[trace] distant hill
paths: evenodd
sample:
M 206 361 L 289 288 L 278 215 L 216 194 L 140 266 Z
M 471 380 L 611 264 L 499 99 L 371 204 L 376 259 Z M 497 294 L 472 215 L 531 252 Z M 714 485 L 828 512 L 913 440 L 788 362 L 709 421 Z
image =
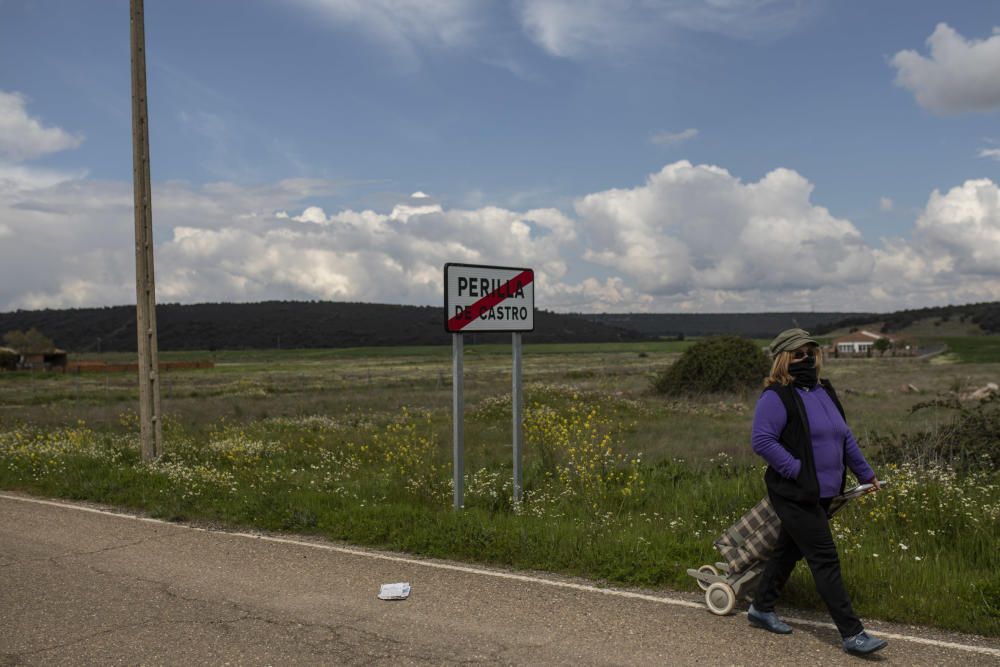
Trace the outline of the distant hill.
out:
M 830 320 L 816 328 L 816 333 L 821 335 L 830 332 L 844 329 L 869 327 L 878 322 L 878 330 L 883 333 L 897 333 L 919 328 L 922 335 L 929 331 L 929 326 L 951 323 L 959 323 L 967 325 L 964 329 L 975 325 L 985 333 L 1000 333 L 1000 302 L 984 302 L 978 303 L 897 311 L 889 314 L 868 315 L 862 314 Z M 946 327 L 949 331 L 954 331 L 956 327 Z
M 739 335 L 751 338 L 771 338 L 784 329 L 799 327 L 814 332 L 817 327 L 831 322 L 857 318 L 869 321 L 881 316 L 861 313 L 809 312 L 785 312 L 777 313 L 701 314 L 667 314 L 639 313 L 617 314 L 584 314 L 579 316 L 594 322 L 609 326 L 633 330 L 651 337 L 664 338 L 683 336 Z
M 224 303 L 187 305 L 161 304 L 157 306 L 158 343 L 161 350 L 189 350 L 347 347 L 449 344 L 451 335 L 445 332 L 442 307 L 330 302 L 272 302 L 245 304 Z M 37 328 L 62 348 L 75 353 L 136 350 L 136 314 L 134 305 L 98 308 L 0 312 L 0 336 L 9 331 Z M 535 331 L 525 334 L 525 342 L 603 342 L 643 340 L 647 337 L 638 332 L 592 321 L 581 317 L 538 310 L 535 316 Z M 465 337 L 471 343 L 510 341 L 510 334 L 475 334 Z
M 157 306 L 159 348 L 164 350 L 264 349 L 271 348 L 322 348 L 448 344 L 451 336 L 444 331 L 442 307 L 358 303 L 273 301 L 247 304 L 162 304 Z M 1000 302 L 901 311 L 890 314 L 815 312 L 716 314 L 561 314 L 537 310 L 535 331 L 525 334 L 525 342 L 611 342 L 728 334 L 767 339 L 786 328 L 799 326 L 819 335 L 875 325 L 886 332 L 897 332 L 915 326 L 941 333 L 955 328 L 935 325 L 939 322 L 964 323 L 987 332 L 1000 333 Z M 135 306 L 109 307 L 0 313 L 0 336 L 9 331 L 36 328 L 62 348 L 77 353 L 136 350 Z M 509 342 L 509 334 L 478 334 L 467 336 L 467 343 Z

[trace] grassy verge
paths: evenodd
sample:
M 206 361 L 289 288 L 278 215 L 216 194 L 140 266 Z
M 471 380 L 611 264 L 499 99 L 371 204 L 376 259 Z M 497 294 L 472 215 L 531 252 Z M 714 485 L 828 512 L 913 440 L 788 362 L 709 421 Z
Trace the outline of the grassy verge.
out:
M 358 411 L 342 417 L 319 415 L 281 416 L 237 422 L 223 418 L 194 428 L 168 423 L 166 455 L 151 465 L 139 461 L 133 419 L 95 429 L 82 424 L 45 427 L 8 423 L 0 428 L 0 487 L 139 508 L 161 518 L 221 521 L 232 526 L 291 531 L 425 555 L 568 573 L 624 584 L 695 589 L 684 569 L 717 559 L 711 541 L 764 494 L 761 466 L 742 463 L 723 453 L 704 457 L 664 456 L 647 463 L 627 443 L 647 409 L 633 399 L 583 394 L 567 386 L 543 386 L 528 392 L 525 431 L 527 450 L 524 503 L 512 505 L 509 452 L 495 446 L 492 435 L 509 425 L 509 400 L 488 397 L 469 407 L 464 510 L 453 512 L 446 418 L 422 411 Z M 995 472 L 957 473 L 946 467 L 903 465 L 884 472 L 895 484 L 852 505 L 835 520 L 845 577 L 859 613 L 865 616 L 1000 636 L 1000 482 Z M 806 569 L 800 566 L 784 597 L 789 603 L 820 608 Z
M 230 350 L 208 351 L 162 351 L 159 356 L 163 360 L 210 359 L 222 364 L 284 363 L 304 361 L 325 361 L 351 359 L 370 359 L 375 357 L 386 359 L 414 357 L 451 359 L 452 350 L 451 345 L 425 346 L 414 346 L 295 349 Z M 643 353 L 681 352 L 693 344 L 694 340 L 682 341 L 671 340 L 617 343 L 532 343 L 529 336 L 524 345 L 523 352 L 524 356 L 562 354 Z M 474 343 L 467 340 L 464 347 L 464 354 L 474 356 L 504 355 L 509 357 L 511 353 L 511 343 Z M 82 355 L 89 359 L 100 359 L 110 363 L 135 361 L 135 353 L 112 352 Z
M 949 349 L 949 353 L 955 355 L 961 363 L 968 364 L 995 363 L 1000 360 L 1000 336 L 968 336 L 964 337 L 943 337 L 937 340 L 947 345 Z

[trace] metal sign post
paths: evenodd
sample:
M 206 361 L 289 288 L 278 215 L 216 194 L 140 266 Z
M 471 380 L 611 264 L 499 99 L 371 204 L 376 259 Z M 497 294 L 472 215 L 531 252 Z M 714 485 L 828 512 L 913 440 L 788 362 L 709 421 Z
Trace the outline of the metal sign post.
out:
M 522 498 L 522 407 L 521 336 L 521 332 L 512 332 L 513 359 L 512 380 L 512 406 L 513 460 L 513 502 L 518 503 Z
M 454 507 L 459 510 L 464 504 L 463 356 L 463 332 L 512 332 L 513 363 L 512 378 L 513 502 L 522 501 L 523 482 L 522 475 L 522 359 L 521 332 L 533 330 L 534 302 L 534 271 L 530 269 L 449 263 L 445 265 L 445 329 L 453 335 L 453 447 Z
M 464 503 L 464 406 L 463 383 L 463 334 L 454 332 L 453 337 L 453 473 L 454 495 L 453 505 L 455 509 L 460 509 Z

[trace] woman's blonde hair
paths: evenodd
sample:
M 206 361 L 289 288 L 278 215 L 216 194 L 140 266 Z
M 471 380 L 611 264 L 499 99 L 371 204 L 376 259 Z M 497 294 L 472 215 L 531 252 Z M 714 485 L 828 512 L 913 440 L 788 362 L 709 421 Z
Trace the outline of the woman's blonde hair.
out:
M 778 384 L 786 386 L 793 383 L 794 379 L 789 372 L 789 366 L 793 361 L 795 350 L 790 350 L 778 354 L 773 360 L 769 376 L 764 381 L 764 388 L 773 384 Z M 808 345 L 804 347 L 814 347 L 816 351 L 816 362 L 817 376 L 821 372 L 823 359 L 822 354 L 822 348 L 816 346 Z

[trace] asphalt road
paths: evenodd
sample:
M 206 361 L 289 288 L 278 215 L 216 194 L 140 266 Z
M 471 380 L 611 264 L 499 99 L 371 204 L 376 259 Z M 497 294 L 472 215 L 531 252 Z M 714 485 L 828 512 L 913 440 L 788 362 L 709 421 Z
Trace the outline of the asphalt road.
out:
M 212 531 L 103 512 L 87 506 L 53 503 L 5 494 L 0 495 L 0 665 L 143 665 L 456 664 L 473 663 L 506 664 L 833 665 L 862 663 L 842 652 L 837 633 L 822 617 L 792 611 L 794 634 L 780 637 L 748 627 L 743 613 L 721 618 L 707 613 L 696 594 L 598 589 L 586 582 L 532 573 L 517 573 L 351 548 L 324 542 Z M 1000 665 L 1000 641 L 953 635 L 925 629 L 870 623 L 868 629 L 890 636 L 890 646 L 868 662 L 904 665 Z M 413 594 L 405 601 L 386 602 L 375 598 L 381 583 L 411 582 Z

